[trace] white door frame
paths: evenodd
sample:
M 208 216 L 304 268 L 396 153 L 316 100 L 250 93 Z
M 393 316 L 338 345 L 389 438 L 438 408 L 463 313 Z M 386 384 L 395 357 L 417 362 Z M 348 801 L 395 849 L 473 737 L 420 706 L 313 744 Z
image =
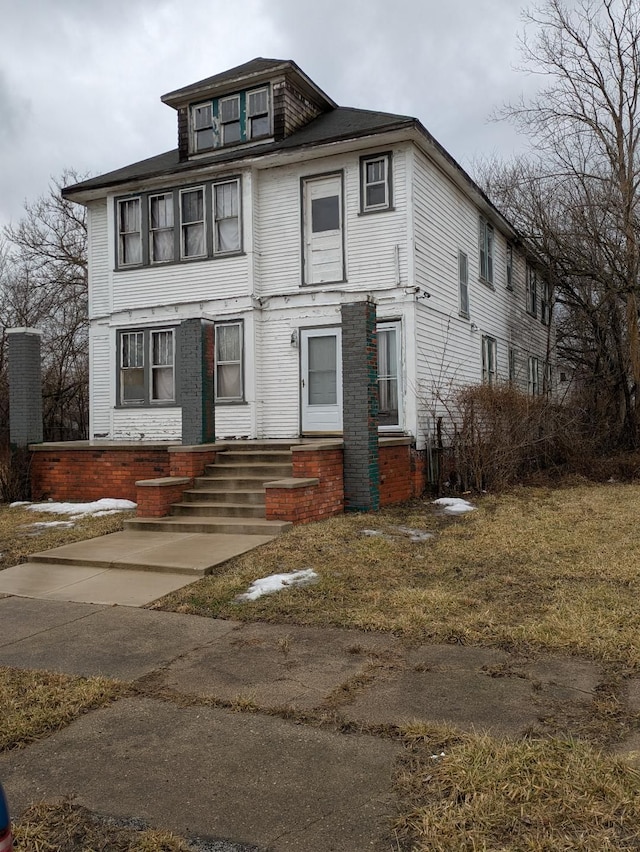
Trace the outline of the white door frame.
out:
M 341 326 L 326 327 L 300 329 L 300 389 L 301 411 L 301 434 L 333 434 L 342 432 L 342 410 L 343 404 Z M 328 381 L 329 400 L 311 401 L 309 392 L 313 392 L 314 379 L 309 377 L 309 343 L 312 339 L 333 337 L 335 341 L 335 395 L 331 393 L 332 387 L 331 376 L 325 376 Z

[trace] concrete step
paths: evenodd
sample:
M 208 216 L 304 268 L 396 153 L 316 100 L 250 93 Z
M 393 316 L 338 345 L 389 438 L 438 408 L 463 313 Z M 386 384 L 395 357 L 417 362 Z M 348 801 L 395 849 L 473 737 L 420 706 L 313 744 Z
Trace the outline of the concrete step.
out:
M 125 530 L 151 530 L 169 532 L 182 532 L 237 535 L 277 535 L 292 526 L 291 522 L 281 521 L 270 521 L 259 518 L 228 518 L 175 516 L 160 518 L 140 518 L 124 521 Z
M 292 461 L 292 453 L 288 450 L 249 450 L 237 451 L 227 450 L 217 456 L 220 464 L 242 464 L 267 463 L 286 464 L 291 465 Z
M 262 477 L 264 481 L 292 476 L 292 465 L 284 463 L 283 464 L 253 463 L 234 463 L 216 462 L 215 464 L 205 466 L 206 474 L 218 477 L 224 477 L 235 478 L 244 476 L 255 477 Z
M 197 490 L 213 489 L 239 491 L 260 491 L 264 492 L 264 483 L 272 480 L 271 477 L 257 476 L 240 476 L 236 477 L 226 476 L 212 476 L 197 477 L 194 481 Z M 273 479 L 280 479 L 283 477 L 279 475 Z
M 264 507 L 265 499 L 265 492 L 264 488 L 250 489 L 238 489 L 230 490 L 225 480 L 225 485 L 218 485 L 204 486 L 183 492 L 182 499 L 182 503 L 196 503 L 204 501 L 211 501 L 219 503 L 230 503 L 246 505 L 259 505 Z
M 171 516 L 219 517 L 265 518 L 265 504 L 250 504 L 246 505 L 235 503 L 214 502 L 209 500 L 196 502 L 184 502 L 173 504 L 171 508 Z

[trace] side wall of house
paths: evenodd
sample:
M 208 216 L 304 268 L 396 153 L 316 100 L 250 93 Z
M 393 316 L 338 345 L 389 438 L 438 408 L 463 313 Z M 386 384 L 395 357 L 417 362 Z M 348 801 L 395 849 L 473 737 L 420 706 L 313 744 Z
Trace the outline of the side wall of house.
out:
M 497 381 L 509 382 L 510 349 L 512 353 L 516 386 L 526 392 L 528 388 L 528 356 L 538 357 L 541 374 L 547 353 L 549 327 L 542 323 L 539 303 L 536 317 L 526 311 L 526 260 L 517 247 L 513 247 L 512 288 L 507 287 L 507 237 L 494 225 L 493 264 L 493 281 L 491 285 L 482 280 L 480 272 L 479 228 L 480 210 L 436 165 L 416 150 L 413 167 L 414 174 L 416 285 L 429 296 L 418 297 L 416 309 L 416 347 L 418 402 L 421 410 L 419 431 L 424 434 L 432 432 L 435 416 L 451 413 L 452 392 L 458 387 L 482 382 L 482 339 L 488 337 L 496 341 Z M 465 252 L 468 262 L 468 317 L 461 313 L 459 274 L 459 252 Z

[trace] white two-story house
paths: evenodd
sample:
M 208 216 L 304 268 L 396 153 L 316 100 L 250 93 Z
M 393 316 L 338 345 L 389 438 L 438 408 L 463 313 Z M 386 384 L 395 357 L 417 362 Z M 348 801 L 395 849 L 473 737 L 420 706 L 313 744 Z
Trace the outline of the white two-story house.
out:
M 534 394 L 549 386 L 551 301 L 516 232 L 473 181 L 414 117 L 337 106 L 293 61 L 260 58 L 162 96 L 162 101 L 177 112 L 178 148 L 64 189 L 65 197 L 86 206 L 88 213 L 91 407 L 90 435 L 93 439 L 181 441 L 182 413 L 176 328 L 186 319 L 201 318 L 214 324 L 215 438 L 247 437 L 259 439 L 341 434 L 342 423 L 341 305 L 369 298 L 376 302 L 380 433 L 412 436 L 420 448 L 429 429 L 429 400 L 450 386 L 507 380 Z

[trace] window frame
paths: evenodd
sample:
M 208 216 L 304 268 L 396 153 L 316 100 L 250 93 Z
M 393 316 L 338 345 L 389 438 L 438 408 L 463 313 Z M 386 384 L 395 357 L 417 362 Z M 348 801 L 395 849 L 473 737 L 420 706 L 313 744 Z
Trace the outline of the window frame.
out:
M 533 317 L 537 317 L 537 269 L 532 265 L 527 263 L 526 280 L 526 312 Z
M 190 151 L 195 154 L 209 151 L 216 147 L 220 146 L 216 144 L 216 140 L 219 136 L 214 108 L 214 102 L 211 100 L 190 104 L 189 109 Z M 196 128 L 196 112 L 205 108 L 209 108 L 211 116 L 211 123 L 204 127 Z M 197 133 L 211 129 L 211 134 L 212 144 L 207 146 L 199 147 L 197 143 Z
M 468 256 L 466 252 L 458 250 L 458 278 L 459 300 L 459 315 L 469 320 L 470 314 L 469 289 L 468 270 L 469 272 Z
M 386 151 L 375 154 L 366 155 L 360 157 L 360 214 L 366 214 L 375 213 L 393 210 L 392 191 L 393 187 L 392 162 L 392 151 Z M 385 194 L 385 198 L 384 202 L 376 204 L 367 204 L 367 191 L 368 187 L 381 184 L 384 186 Z M 385 174 L 383 180 L 379 180 L 370 182 L 367 181 L 367 166 L 379 161 L 384 163 Z
M 273 134 L 273 103 L 271 87 L 268 83 L 252 88 L 244 89 L 190 104 L 188 108 L 188 122 L 189 154 L 195 155 L 212 151 L 217 149 L 270 138 Z M 250 96 L 263 91 L 267 92 L 267 112 L 249 113 Z M 232 101 L 236 98 L 238 105 L 238 118 L 222 120 L 223 103 Z M 211 125 L 196 129 L 196 119 L 197 111 L 210 106 L 211 112 Z M 197 141 L 197 133 L 211 128 L 211 145 L 199 147 Z M 267 132 L 257 134 L 253 132 L 253 120 L 267 117 Z M 238 123 L 238 137 L 225 141 L 225 126 Z
M 540 395 L 540 382 L 539 359 L 537 356 L 530 356 L 528 358 L 528 391 L 529 395 L 534 397 Z
M 244 319 L 230 319 L 214 323 L 214 333 L 215 337 L 214 352 L 214 401 L 216 405 L 231 405 L 245 403 L 245 372 Z M 218 358 L 218 332 L 221 327 L 235 327 L 239 329 L 239 338 L 240 359 L 236 360 L 220 362 Z M 232 397 L 222 397 L 218 395 L 218 368 L 221 366 L 227 366 L 239 363 L 240 369 L 239 373 L 240 379 L 240 395 Z
M 541 321 L 543 325 L 550 325 L 552 316 L 552 295 L 550 281 L 545 277 L 542 282 L 541 293 Z
M 494 281 L 494 259 L 495 237 L 495 229 L 485 216 L 479 216 L 479 262 L 480 280 L 489 286 L 493 287 Z
M 498 377 L 497 362 L 497 339 L 489 335 L 483 335 L 481 343 L 482 371 L 482 383 L 491 387 L 496 386 Z
M 383 432 L 390 431 L 396 432 L 403 429 L 403 419 L 402 402 L 403 398 L 402 389 L 402 378 L 403 374 L 402 363 L 402 321 L 398 319 L 396 320 L 387 320 L 381 321 L 376 324 L 376 334 L 393 332 L 395 336 L 396 373 L 395 377 L 396 385 L 397 409 L 397 423 L 393 424 L 390 423 L 378 426 L 379 431 Z M 378 390 L 380 381 L 379 358 L 378 354 L 377 375 Z M 390 372 L 383 380 L 394 379 L 393 375 Z
M 173 191 L 149 193 L 147 200 L 148 209 L 147 213 L 148 217 L 148 249 L 149 265 L 162 265 L 175 262 L 176 258 L 176 200 Z M 172 219 L 172 223 L 170 227 L 166 226 L 162 227 L 153 227 L 152 203 L 154 199 L 163 198 L 170 197 L 171 201 Z M 166 232 L 171 230 L 172 238 L 172 257 L 168 259 L 154 259 L 154 235 L 162 231 Z
M 203 261 L 223 257 L 231 257 L 244 254 L 243 188 L 242 175 L 234 174 L 199 184 L 158 189 L 130 196 L 115 197 L 114 202 L 115 230 L 115 271 L 121 271 L 149 267 L 154 267 Z M 238 248 L 219 252 L 216 248 L 215 233 L 215 188 L 221 184 L 237 184 L 238 220 Z M 153 199 L 170 195 L 173 199 L 173 260 L 153 260 L 153 233 L 158 230 L 151 227 L 151 204 Z M 121 259 L 121 249 L 120 212 L 122 203 L 138 199 L 140 203 L 141 227 L 141 262 L 122 264 Z M 184 227 L 198 223 L 183 221 L 183 212 L 182 199 L 185 194 L 193 191 L 203 191 L 203 213 L 204 231 L 204 254 L 185 254 L 184 235 Z
M 513 280 L 514 266 L 514 259 L 513 246 L 512 242 L 508 241 L 506 247 L 506 263 L 505 267 L 506 283 L 506 289 L 513 292 L 514 286 Z
M 245 133 L 247 141 L 269 137 L 272 132 L 272 114 L 270 92 L 270 86 L 263 86 L 256 89 L 247 90 L 245 95 L 246 101 Z M 264 91 L 266 92 L 267 106 L 266 112 L 250 113 L 250 107 L 251 96 Z M 267 131 L 264 133 L 253 134 L 253 120 L 257 118 L 262 118 L 267 116 Z
M 217 181 L 211 184 L 212 235 L 213 239 L 212 252 L 214 256 L 221 256 L 234 255 L 242 252 L 242 199 L 240 177 L 235 177 L 227 180 Z M 223 219 L 229 219 L 233 218 L 237 219 L 238 237 L 238 244 L 237 248 L 225 250 L 218 248 L 218 242 L 217 223 L 222 220 L 217 218 L 216 207 L 216 197 L 218 188 L 235 184 L 236 190 L 236 195 L 237 215 L 234 217 L 223 217 Z
M 126 409 L 143 408 L 176 407 L 178 403 L 177 374 L 176 365 L 176 326 L 159 326 L 157 327 L 144 327 L 122 328 L 116 330 L 117 354 L 116 361 L 117 387 L 116 407 Z M 143 369 L 143 398 L 134 400 L 125 400 L 123 390 L 123 371 L 130 369 Z M 142 348 L 143 362 L 141 366 L 129 367 L 123 367 L 123 340 L 130 335 L 142 335 Z M 167 368 L 171 366 L 172 374 L 173 395 L 171 399 L 155 399 L 153 395 L 153 379 L 155 370 Z M 162 333 L 171 333 L 172 365 L 162 364 L 153 364 L 153 345 L 155 336 Z
M 145 258 L 144 249 L 144 235 L 145 231 L 144 214 L 144 206 L 142 202 L 143 195 L 137 194 L 135 195 L 122 197 L 117 199 L 116 208 L 116 230 L 117 234 L 116 249 L 116 262 L 118 268 L 135 268 L 144 265 Z M 138 220 L 138 230 L 128 231 L 123 230 L 122 223 L 123 222 L 121 212 L 123 208 L 133 202 L 137 202 Z M 134 234 L 138 234 L 138 241 L 140 260 L 132 261 L 126 261 L 124 249 L 125 243 L 123 238 Z

